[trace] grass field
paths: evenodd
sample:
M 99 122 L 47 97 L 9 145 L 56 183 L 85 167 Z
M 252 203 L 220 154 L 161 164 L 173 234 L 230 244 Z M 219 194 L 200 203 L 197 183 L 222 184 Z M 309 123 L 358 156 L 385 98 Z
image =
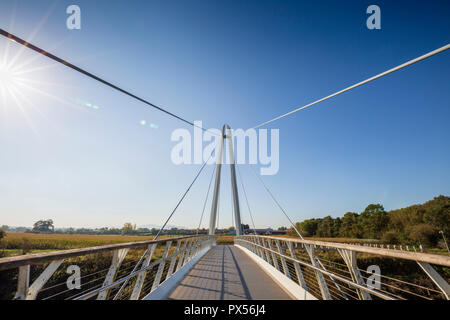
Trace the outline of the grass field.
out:
M 111 235 L 88 235 L 66 234 L 42 234 L 20 233 L 7 233 L 6 237 L 0 240 L 0 256 L 10 256 L 31 253 L 54 251 L 97 246 L 120 243 L 137 242 L 152 240 L 154 236 L 133 236 Z M 159 238 L 162 239 L 167 238 L 167 236 Z

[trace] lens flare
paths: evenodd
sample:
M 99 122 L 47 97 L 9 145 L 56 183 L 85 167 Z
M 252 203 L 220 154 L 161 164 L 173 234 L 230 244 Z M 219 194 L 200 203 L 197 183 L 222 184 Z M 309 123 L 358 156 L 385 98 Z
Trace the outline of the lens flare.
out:
M 4 88 L 9 89 L 16 84 L 17 77 L 15 73 L 9 68 L 4 64 L 0 64 L 0 87 Z

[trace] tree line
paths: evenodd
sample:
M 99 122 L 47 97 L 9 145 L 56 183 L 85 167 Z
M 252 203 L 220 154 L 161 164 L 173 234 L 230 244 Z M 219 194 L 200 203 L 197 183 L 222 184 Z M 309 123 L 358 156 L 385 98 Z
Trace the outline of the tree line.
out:
M 422 204 L 409 206 L 401 209 L 386 211 L 382 204 L 371 204 L 366 207 L 364 211 L 360 213 L 350 212 L 345 213 L 342 217 L 333 218 L 329 216 L 322 218 L 309 219 L 296 223 L 297 228 L 304 237 L 340 237 L 360 239 L 376 239 L 388 244 L 412 244 L 430 246 L 436 246 L 441 239 L 443 234 L 448 239 L 450 235 L 450 197 L 440 195 L 429 201 Z M 287 233 L 291 235 L 296 235 L 295 229 L 291 228 Z

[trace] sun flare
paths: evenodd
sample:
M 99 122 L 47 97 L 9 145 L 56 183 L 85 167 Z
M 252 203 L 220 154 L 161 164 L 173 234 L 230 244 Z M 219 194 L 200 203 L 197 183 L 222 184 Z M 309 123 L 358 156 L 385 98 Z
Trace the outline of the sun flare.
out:
M 10 68 L 3 64 L 0 64 L 0 87 L 11 90 L 12 89 L 17 86 L 17 74 Z

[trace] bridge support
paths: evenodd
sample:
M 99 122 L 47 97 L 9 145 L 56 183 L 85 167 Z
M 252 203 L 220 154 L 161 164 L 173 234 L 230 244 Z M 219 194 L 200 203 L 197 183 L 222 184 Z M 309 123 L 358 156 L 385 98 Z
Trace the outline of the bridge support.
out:
M 219 194 L 220 188 L 221 171 L 223 158 L 223 150 L 225 139 L 228 139 L 228 148 L 230 161 L 231 179 L 233 201 L 234 213 L 235 229 L 238 236 L 242 234 L 242 227 L 241 222 L 239 201 L 237 184 L 236 179 L 235 165 L 233 145 L 233 139 L 231 129 L 228 125 L 224 125 L 222 129 L 222 135 L 220 143 L 219 152 L 217 156 L 216 174 L 212 205 L 211 210 L 210 220 L 209 235 L 214 235 L 215 233 L 217 215 Z

